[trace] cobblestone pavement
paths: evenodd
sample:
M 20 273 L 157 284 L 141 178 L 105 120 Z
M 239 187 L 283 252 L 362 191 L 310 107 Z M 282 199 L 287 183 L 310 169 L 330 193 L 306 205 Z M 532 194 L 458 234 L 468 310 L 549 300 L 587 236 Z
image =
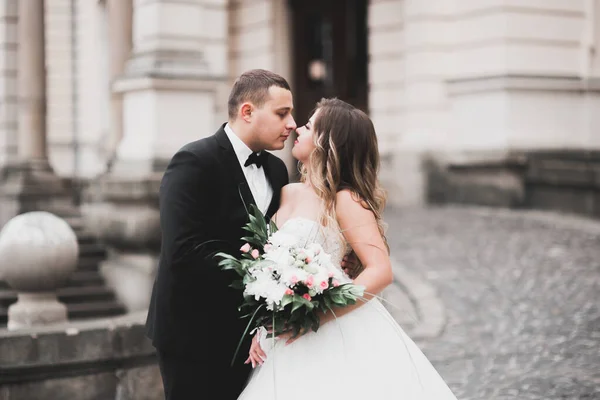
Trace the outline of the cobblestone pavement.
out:
M 432 362 L 460 400 L 600 399 L 600 222 L 548 213 L 455 207 L 426 209 L 389 209 L 385 215 L 390 227 L 388 233 L 393 256 L 406 269 L 434 287 L 444 307 L 445 325 L 437 337 L 414 337 L 417 343 Z M 427 305 L 421 305 L 419 312 L 427 314 Z

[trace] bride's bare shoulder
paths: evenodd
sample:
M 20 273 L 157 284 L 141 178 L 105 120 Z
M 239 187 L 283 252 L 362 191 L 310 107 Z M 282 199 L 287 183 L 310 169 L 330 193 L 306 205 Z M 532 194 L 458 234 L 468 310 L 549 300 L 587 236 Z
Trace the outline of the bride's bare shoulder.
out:
M 281 193 L 282 199 L 283 202 L 284 198 L 297 195 L 302 189 L 303 185 L 302 183 L 290 183 L 282 187 Z
M 372 213 L 369 208 L 367 203 L 355 193 L 347 189 L 345 189 L 338 192 L 336 196 L 336 211 L 338 218 L 348 219 L 352 220 L 354 217 L 362 215 L 367 215 Z

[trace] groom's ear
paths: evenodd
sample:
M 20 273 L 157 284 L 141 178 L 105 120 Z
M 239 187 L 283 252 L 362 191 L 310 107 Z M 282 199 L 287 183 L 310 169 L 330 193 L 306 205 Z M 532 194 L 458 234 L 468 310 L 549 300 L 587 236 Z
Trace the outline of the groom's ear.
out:
M 252 104 L 246 102 L 241 105 L 240 110 L 240 115 L 243 120 L 247 122 L 250 122 L 254 108 Z

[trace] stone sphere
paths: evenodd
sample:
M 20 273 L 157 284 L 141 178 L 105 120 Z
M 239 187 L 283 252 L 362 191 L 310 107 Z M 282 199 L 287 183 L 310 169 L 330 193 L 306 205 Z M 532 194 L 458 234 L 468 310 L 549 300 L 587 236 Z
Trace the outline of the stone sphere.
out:
M 15 216 L 5 225 L 0 233 L 0 279 L 4 280 L 14 289 L 19 292 L 38 292 L 53 291 L 62 286 L 76 269 L 79 256 L 79 250 L 78 241 L 75 233 L 66 221 L 49 212 L 29 212 Z

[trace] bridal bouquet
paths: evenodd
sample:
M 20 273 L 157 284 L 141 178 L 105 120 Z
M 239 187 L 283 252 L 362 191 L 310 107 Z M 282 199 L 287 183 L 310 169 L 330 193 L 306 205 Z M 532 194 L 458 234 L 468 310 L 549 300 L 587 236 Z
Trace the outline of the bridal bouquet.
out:
M 215 255 L 220 258 L 219 266 L 227 270 L 233 270 L 242 278 L 233 283 L 232 287 L 243 290 L 244 300 L 239 309 L 244 311 L 242 318 L 250 318 L 244 337 L 249 329 L 270 326 L 275 335 L 291 330 L 296 337 L 300 331 L 319 330 L 319 312 L 333 312 L 332 307 L 343 307 L 354 303 L 363 297 L 364 288 L 353 284 L 337 265 L 332 264 L 330 255 L 317 243 L 300 243 L 298 236 L 279 230 L 273 222 L 267 223 L 261 212 L 252 205 L 248 223 L 244 228 L 249 234 L 241 239 L 247 243 L 242 246 L 240 259 L 224 252 Z

